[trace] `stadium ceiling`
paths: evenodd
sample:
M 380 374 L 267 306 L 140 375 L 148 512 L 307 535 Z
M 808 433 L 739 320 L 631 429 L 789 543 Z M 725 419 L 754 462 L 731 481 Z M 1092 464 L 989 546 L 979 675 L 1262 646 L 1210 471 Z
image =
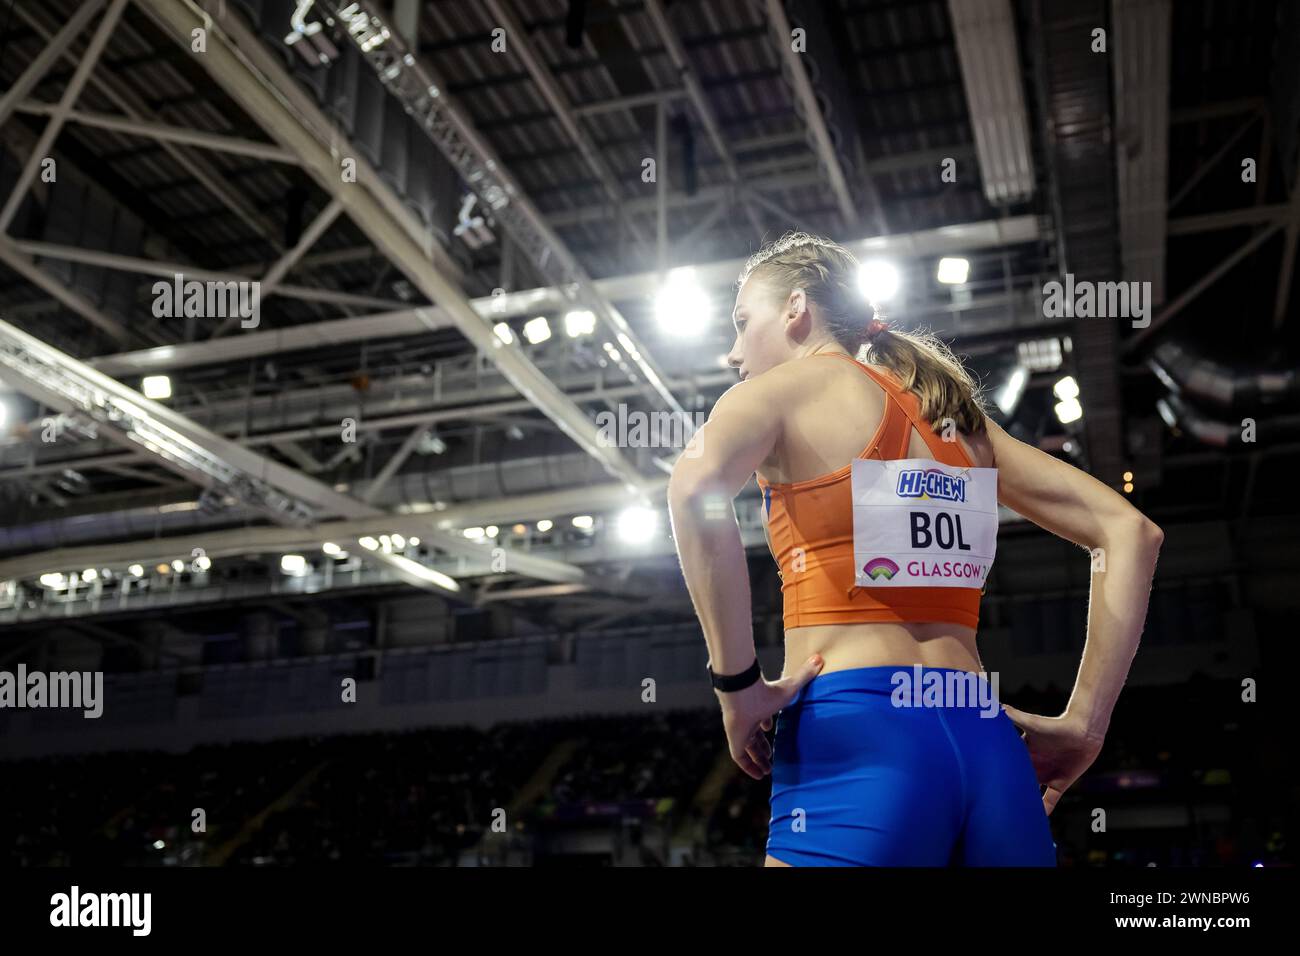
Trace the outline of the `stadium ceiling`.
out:
M 1236 77 L 1229 97 L 1170 84 L 1189 71 L 1178 53 L 1231 17 L 1217 0 L 1200 0 L 1201 20 L 1164 2 L 1086 2 L 1071 12 L 1039 0 L 795 3 L 593 3 L 576 37 L 561 4 L 511 1 L 374 4 L 275 0 L 58 0 L 17 8 L 0 71 L 0 171 L 12 186 L 0 203 L 0 379 L 29 400 L 12 405 L 19 426 L 0 440 L 0 499 L 12 521 L 0 548 L 15 576 L 149 540 L 137 562 L 211 536 L 215 553 L 300 551 L 328 539 L 303 528 L 372 534 L 434 501 L 476 523 L 535 520 L 581 502 L 550 498 L 590 484 L 621 490 L 623 503 L 658 502 L 668 450 L 618 448 L 602 440 L 594 413 L 621 407 L 696 416 L 735 380 L 718 362 L 730 343 L 731 285 L 748 253 L 791 227 L 835 236 L 861 255 L 894 259 L 906 280 L 896 316 L 954 339 L 992 389 L 1027 345 L 1065 347 L 1062 369 L 1035 368 L 1014 429 L 1059 454 L 1064 448 L 1110 483 L 1144 454 L 1157 472 L 1169 435 L 1154 411 L 1161 388 L 1145 362 L 1154 344 L 1182 325 L 1195 342 L 1192 306 L 1244 260 L 1266 256 L 1278 279 L 1267 291 L 1267 328 L 1285 326 L 1300 214 L 1286 117 L 1269 97 L 1267 57 L 1228 44 L 1208 73 Z M 1155 306 L 1148 328 L 1045 315 L 1043 284 L 1065 272 L 1096 281 L 1152 279 Z M 178 273 L 205 282 L 261 282 L 259 326 L 154 315 L 152 290 Z M 1226 128 L 1243 148 L 1256 145 L 1265 168 L 1243 204 L 1215 186 L 1228 146 L 1188 170 L 1171 140 L 1212 138 Z M 652 303 L 668 269 L 692 266 L 714 313 L 689 341 L 656 325 Z M 564 587 L 599 575 L 561 557 L 519 558 L 513 570 L 524 581 Z M 1051 384 L 1071 368 L 1086 399 L 1084 421 L 1064 429 L 1051 416 Z M 422 531 L 447 570 L 464 569 L 465 543 L 454 524 Z M 960 290 L 934 281 L 934 262 L 945 254 L 969 259 L 972 278 Z M 1165 261 L 1171 242 L 1195 242 L 1196 275 Z M 592 332 L 572 339 L 558 331 L 567 311 L 591 312 Z M 549 342 L 524 342 L 521 321 L 540 315 L 556 330 Z M 165 406 L 139 395 L 142 378 L 172 377 Z M 398 566 L 398 579 L 446 594 L 445 580 Z M 1092 22 L 1110 24 L 1111 56 L 1092 50 Z M 1140 453 L 1124 444 L 1125 422 L 1153 440 Z M 57 160 L 57 182 L 42 178 L 48 157 Z M 339 442 L 348 420 L 357 440 Z

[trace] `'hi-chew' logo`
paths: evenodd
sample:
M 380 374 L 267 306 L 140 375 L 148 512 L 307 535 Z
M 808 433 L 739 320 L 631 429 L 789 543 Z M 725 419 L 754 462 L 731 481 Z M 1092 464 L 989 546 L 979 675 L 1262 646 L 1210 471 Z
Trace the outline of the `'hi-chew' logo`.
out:
M 965 502 L 966 479 L 949 475 L 937 469 L 909 469 L 899 473 L 897 492 L 898 497 L 929 499 L 939 499 L 957 502 Z
M 883 557 L 877 557 L 866 563 L 862 569 L 864 574 L 874 580 L 885 579 L 891 579 L 899 570 L 899 566 L 889 558 Z

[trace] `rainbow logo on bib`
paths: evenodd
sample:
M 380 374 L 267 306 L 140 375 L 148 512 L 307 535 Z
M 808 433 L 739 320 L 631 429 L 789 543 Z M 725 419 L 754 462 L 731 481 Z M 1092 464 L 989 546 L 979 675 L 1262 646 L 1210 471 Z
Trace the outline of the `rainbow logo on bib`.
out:
M 866 563 L 863 567 L 863 574 L 874 580 L 891 579 L 899 570 L 899 566 L 893 561 L 885 557 L 877 557 Z

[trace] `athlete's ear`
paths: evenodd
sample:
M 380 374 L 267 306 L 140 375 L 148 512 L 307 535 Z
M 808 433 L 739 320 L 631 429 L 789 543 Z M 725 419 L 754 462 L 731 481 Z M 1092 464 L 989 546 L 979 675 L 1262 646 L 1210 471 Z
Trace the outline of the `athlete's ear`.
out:
M 807 298 L 806 291 L 799 288 L 795 288 L 788 299 L 788 314 L 790 318 L 799 318 L 807 308 Z

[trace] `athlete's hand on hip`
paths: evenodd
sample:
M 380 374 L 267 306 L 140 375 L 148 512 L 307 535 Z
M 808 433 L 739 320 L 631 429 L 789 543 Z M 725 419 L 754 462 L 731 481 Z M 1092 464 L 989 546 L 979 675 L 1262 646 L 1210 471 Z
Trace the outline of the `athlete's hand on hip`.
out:
M 1046 788 L 1042 796 L 1045 812 L 1049 816 L 1065 791 L 1091 766 L 1102 748 L 1104 738 L 1089 734 L 1080 722 L 1069 717 L 1047 717 L 1021 711 L 1003 703 L 1002 708 L 1021 731 L 1021 736 L 1027 746 L 1039 783 Z
M 764 733 L 774 727 L 773 716 L 791 702 L 805 685 L 822 670 L 825 661 L 818 655 L 812 655 L 799 670 L 776 681 L 761 679 L 743 690 L 731 692 L 714 691 L 721 701 L 724 727 L 731 757 L 744 772 L 755 779 L 760 779 L 771 772 L 772 747 Z

